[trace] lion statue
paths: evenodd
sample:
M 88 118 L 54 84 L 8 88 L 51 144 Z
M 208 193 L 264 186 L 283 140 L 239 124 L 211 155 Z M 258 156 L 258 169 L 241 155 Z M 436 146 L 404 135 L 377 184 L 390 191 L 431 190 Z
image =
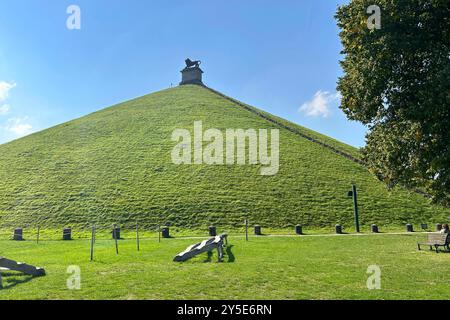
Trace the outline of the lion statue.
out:
M 193 61 L 188 58 L 188 59 L 185 60 L 186 66 L 186 68 L 197 67 L 199 67 L 201 63 L 201 61 L 197 60 L 199 61 Z

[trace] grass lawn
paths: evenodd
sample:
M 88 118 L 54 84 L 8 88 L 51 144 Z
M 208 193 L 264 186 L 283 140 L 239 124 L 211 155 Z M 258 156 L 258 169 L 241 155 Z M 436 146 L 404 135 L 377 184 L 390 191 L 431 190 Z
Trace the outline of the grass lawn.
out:
M 4 289 L 0 289 L 0 299 L 450 299 L 450 254 L 416 250 L 416 241 L 425 239 L 425 234 L 388 235 L 373 235 L 311 236 L 271 236 L 251 237 L 248 243 L 241 237 L 229 237 L 230 252 L 223 263 L 217 263 L 216 253 L 209 259 L 206 253 L 184 263 L 172 263 L 173 256 L 198 240 L 192 239 L 164 239 L 160 244 L 154 239 L 141 240 L 141 251 L 137 253 L 135 241 L 122 239 L 119 243 L 119 255 L 115 255 L 114 242 L 109 240 L 98 240 L 95 247 L 95 262 L 89 262 L 89 240 L 61 241 L 44 241 L 38 244 L 31 241 L 17 242 L 0 240 L 0 255 L 46 268 L 47 275 L 38 279 L 9 272 L 3 272 Z M 378 265 L 381 269 L 381 290 L 367 290 L 366 283 L 368 275 L 366 271 L 369 265 Z M 78 265 L 81 269 L 81 290 L 67 290 L 66 279 L 71 275 L 66 272 L 68 265 Z

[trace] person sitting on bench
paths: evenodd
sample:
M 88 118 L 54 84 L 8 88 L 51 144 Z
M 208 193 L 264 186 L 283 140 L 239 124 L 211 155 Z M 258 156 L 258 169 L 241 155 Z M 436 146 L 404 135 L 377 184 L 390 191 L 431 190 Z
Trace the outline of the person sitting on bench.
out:
M 443 223 L 442 228 L 440 231 L 441 234 L 450 233 L 449 226 L 448 224 L 444 224 Z

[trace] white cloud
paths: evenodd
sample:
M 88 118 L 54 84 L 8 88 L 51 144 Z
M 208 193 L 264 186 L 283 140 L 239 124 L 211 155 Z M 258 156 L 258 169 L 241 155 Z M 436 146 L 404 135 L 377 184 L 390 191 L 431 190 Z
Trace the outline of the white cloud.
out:
M 3 104 L 5 105 L 1 105 L 0 108 L 0 116 L 8 114 L 10 110 L 10 106 L 7 104 Z
M 28 118 L 26 117 L 22 117 L 24 118 L 11 118 L 7 120 L 7 123 L 4 129 L 9 132 L 14 134 L 15 136 L 20 137 L 27 135 L 33 132 L 33 128 L 32 125 L 27 122 Z
M 325 118 L 330 116 L 331 114 L 330 104 L 339 100 L 340 100 L 340 93 L 331 93 L 326 91 L 319 90 L 315 94 L 312 100 L 306 102 L 299 108 L 299 112 L 303 112 L 306 116 L 317 117 L 323 117 Z
M 0 103 L 5 101 L 8 97 L 9 95 L 9 91 L 17 85 L 14 83 L 9 83 L 4 81 L 0 81 Z M 0 104 L 0 116 L 8 114 L 11 108 L 10 105 L 6 104 Z
M 33 132 L 33 127 L 28 121 L 28 117 L 15 117 L 13 118 L 9 118 L 4 125 L 0 126 L 1 130 L 8 132 L 8 136 L 12 135 L 16 138 L 24 136 L 29 134 Z M 11 109 L 10 105 L 2 102 L 8 99 L 10 90 L 16 86 L 16 84 L 3 81 L 0 81 L 0 116 L 5 115 L 9 113 Z
M 14 83 L 9 83 L 4 81 L 0 81 L 0 102 L 4 101 L 8 98 L 9 92 L 10 90 L 16 86 L 16 84 Z

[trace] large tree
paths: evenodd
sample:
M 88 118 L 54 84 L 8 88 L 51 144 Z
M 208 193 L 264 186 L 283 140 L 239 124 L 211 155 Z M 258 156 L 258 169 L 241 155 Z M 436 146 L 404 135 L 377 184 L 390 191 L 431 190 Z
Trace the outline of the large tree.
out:
M 449 206 L 450 184 L 450 0 L 351 0 L 348 4 L 338 8 L 336 16 L 339 25 L 344 58 L 341 62 L 344 74 L 338 81 L 338 89 L 342 95 L 341 108 L 349 119 L 360 121 L 369 128 L 363 153 L 367 167 L 390 187 L 400 184 L 425 191 L 437 202 Z M 370 5 L 377 5 L 381 10 L 381 22 L 378 28 L 373 28 L 371 11 L 373 7 L 368 11 Z

